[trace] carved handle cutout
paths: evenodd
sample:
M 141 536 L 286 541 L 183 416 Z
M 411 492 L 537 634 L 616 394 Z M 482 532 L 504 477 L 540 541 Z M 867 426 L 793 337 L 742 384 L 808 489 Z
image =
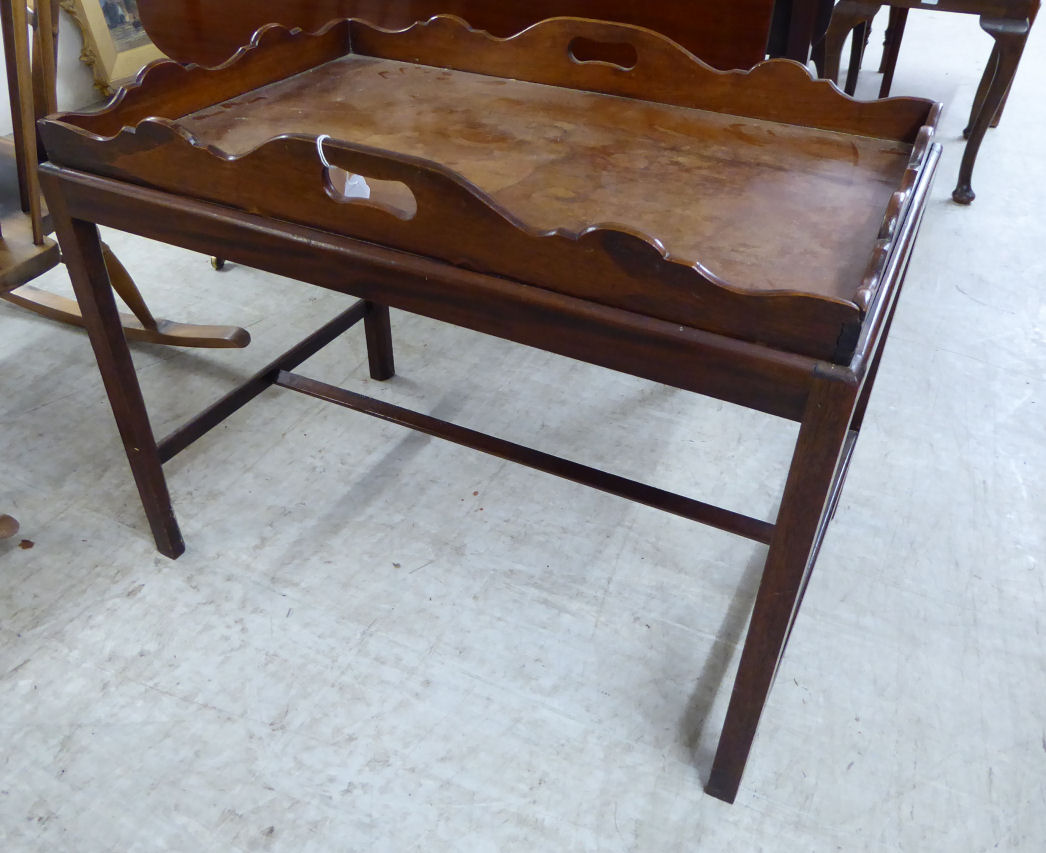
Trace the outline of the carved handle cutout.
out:
M 329 197 L 341 203 L 359 204 L 375 208 L 404 221 L 412 220 L 417 212 L 417 201 L 414 194 L 407 185 L 401 182 L 380 180 L 353 173 L 332 164 L 326 156 L 323 145 L 330 137 L 325 133 L 316 138 L 316 150 L 323 169 L 325 190 Z
M 571 59 L 578 63 L 595 63 L 613 66 L 623 71 L 633 70 L 638 61 L 638 55 L 636 49 L 632 44 L 625 42 L 610 42 L 598 41 L 579 36 L 571 40 L 568 46 L 568 53 Z
M 364 205 L 377 208 L 404 221 L 412 220 L 418 211 L 416 197 L 406 184 L 396 181 L 385 181 L 354 174 L 335 166 L 327 166 L 325 170 L 325 185 L 328 195 L 338 202 Z

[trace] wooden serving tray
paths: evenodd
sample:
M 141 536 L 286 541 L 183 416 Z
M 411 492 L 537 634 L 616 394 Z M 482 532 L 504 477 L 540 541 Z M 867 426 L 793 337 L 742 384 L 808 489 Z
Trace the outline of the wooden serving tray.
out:
M 749 72 L 716 72 L 667 39 L 650 31 L 576 19 L 551 19 L 508 39 L 499 39 L 446 15 L 395 33 L 345 19 L 314 35 L 271 26 L 218 70 L 157 63 L 101 113 L 60 115 L 44 120 L 40 129 L 52 162 L 374 242 L 646 315 L 844 364 L 850 361 L 898 222 L 905 214 L 929 148 L 940 108 L 927 100 L 856 103 L 788 60 L 763 63 Z M 346 201 L 335 189 L 315 142 L 323 133 L 325 162 L 376 181 L 371 201 Z M 614 51 L 629 64 L 579 59 L 584 51 Z

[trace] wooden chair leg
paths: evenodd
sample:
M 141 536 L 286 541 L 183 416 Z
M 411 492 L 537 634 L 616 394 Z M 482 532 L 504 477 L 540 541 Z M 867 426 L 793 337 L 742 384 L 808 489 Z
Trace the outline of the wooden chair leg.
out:
M 995 19 L 981 17 L 980 25 L 996 42 L 976 97 L 967 135 L 968 139 L 961 164 L 957 185 L 953 193 L 953 200 L 961 204 L 970 204 L 976 197 L 971 185 L 973 170 L 980 145 L 989 126 L 995 118 L 1009 89 L 1016 72 L 1030 29 L 1029 20 Z
M 879 98 L 888 97 L 892 84 L 909 10 L 902 7 L 891 7 L 887 39 L 880 67 L 883 77 L 879 92 Z
M 870 21 L 865 21 L 857 25 L 853 32 L 849 65 L 844 90 L 850 96 L 854 95 L 867 43 L 870 37 L 871 28 Z
M 822 79 L 826 78 L 826 50 L 824 37 L 813 45 L 811 52 L 811 60 L 814 64 L 817 76 Z
M 23 166 L 19 177 L 25 179 L 23 202 L 27 198 L 34 245 L 44 245 L 44 233 L 42 203 L 37 171 L 38 156 L 36 127 L 33 109 L 33 77 L 31 65 L 29 34 L 26 3 L 3 0 L 2 7 L 5 27 L 10 24 L 11 35 L 9 39 L 5 36 L 5 50 L 8 39 L 13 53 L 15 77 L 17 83 L 17 102 L 13 99 L 11 105 L 13 114 L 16 110 L 20 116 L 16 122 L 18 133 L 15 141 L 17 158 Z M 13 64 L 8 57 L 8 69 Z
M 834 9 L 824 40 L 824 65 L 823 74 L 826 79 L 838 82 L 843 47 L 848 36 L 860 25 L 872 19 L 884 3 L 878 2 L 863 2 L 863 0 L 840 0 Z
M 365 334 L 368 354 L 370 377 L 376 380 L 388 380 L 395 374 L 394 359 L 389 310 L 387 306 L 367 301 L 367 313 L 364 318 Z
M 1012 80 L 1011 85 L 1003 96 L 1002 100 L 989 127 L 995 128 L 999 125 L 1005 108 L 1012 85 Z M 1038 9 L 1033 9 L 1029 22 L 1029 35 L 1030 29 L 1033 25 L 1037 15 Z
M 983 107 L 987 93 L 996 75 L 1000 57 L 1000 49 L 998 43 L 995 43 L 977 88 L 971 108 L 970 116 L 966 126 L 963 131 L 964 138 L 968 139 L 974 124 Z
M 990 124 L 991 129 L 999 126 L 1009 95 L 1009 88 L 1003 96 L 998 108 Z
M 836 480 L 842 476 L 840 465 L 856 400 L 856 388 L 848 382 L 826 376 L 815 379 L 791 463 L 784 494 L 770 546 L 717 751 L 706 792 L 729 803 L 734 801 L 764 705 L 779 666 L 829 513 L 829 502 Z
M 888 24 L 884 34 L 883 45 L 883 51 L 880 60 L 880 64 L 877 73 L 884 73 L 886 66 L 888 52 L 893 39 L 895 28 L 894 26 L 897 7 L 891 7 L 890 10 Z
M 158 550 L 168 557 L 177 558 L 185 549 L 173 511 L 154 437 L 118 313 L 105 262 L 97 227 L 90 223 L 71 219 L 65 209 L 59 192 L 49 191 L 51 211 L 59 241 L 114 415 Z
M 17 148 L 21 148 L 23 136 L 20 102 L 17 55 L 17 50 L 14 38 L 15 24 L 12 0 L 0 0 L 0 28 L 2 26 L 4 53 L 13 135 Z M 16 157 L 20 202 L 21 208 L 25 213 L 29 213 L 29 178 L 27 172 L 27 163 L 24 157 Z

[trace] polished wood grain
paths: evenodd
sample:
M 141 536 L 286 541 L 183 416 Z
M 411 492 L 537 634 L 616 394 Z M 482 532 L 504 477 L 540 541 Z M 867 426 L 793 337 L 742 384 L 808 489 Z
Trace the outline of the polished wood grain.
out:
M 657 240 L 672 257 L 700 265 L 724 284 L 748 290 L 805 292 L 852 301 L 887 204 L 908 165 L 913 147 L 909 143 L 843 135 L 709 111 L 691 111 L 534 84 L 515 83 L 508 89 L 500 79 L 398 62 L 347 58 L 267 89 L 263 96 L 234 99 L 180 120 L 178 125 L 204 145 L 234 156 L 243 156 L 283 132 L 315 137 L 325 132 L 336 139 L 436 162 L 454 171 L 535 232 L 560 228 L 580 234 L 596 223 L 620 223 Z M 323 106 L 312 111 L 300 108 L 309 91 L 324 92 Z M 799 257 L 794 239 L 796 228 L 812 238 Z M 744 246 L 718 238 L 741 230 L 750 235 Z
M 96 225 L 69 217 L 62 193 L 51 192 L 48 196 L 58 237 L 101 373 L 130 465 L 158 550 L 166 556 L 174 558 L 183 553 L 185 546 L 176 522 L 156 449 L 156 444 L 120 321 Z
M 261 26 L 273 22 L 314 32 L 331 20 L 351 17 L 396 30 L 441 14 L 453 14 L 497 36 L 510 36 L 539 21 L 558 16 L 593 18 L 642 26 L 666 34 L 711 65 L 721 69 L 748 68 L 765 57 L 774 0 L 732 0 L 723 3 L 698 0 L 532 0 L 308 0 L 138 0 L 141 19 L 153 42 L 174 59 L 214 66 L 226 60 Z
M 69 165 L 356 236 L 659 317 L 845 363 L 876 280 L 868 259 L 888 231 L 884 212 L 928 145 L 937 107 L 914 98 L 896 102 L 895 108 L 857 104 L 789 62 L 765 63 L 746 73 L 717 73 L 657 34 L 596 22 L 548 21 L 509 41 L 495 40 L 449 17 L 394 35 L 353 23 L 354 52 L 327 62 L 350 34 L 339 24 L 314 37 L 270 27 L 227 68 L 213 72 L 160 64 L 103 114 L 58 116 L 41 127 L 53 159 Z M 324 147 L 326 161 L 339 168 L 398 185 L 411 210 L 398 209 L 396 199 L 380 189 L 368 204 L 347 203 L 332 192 L 310 142 L 323 132 L 338 139 Z M 630 43 L 637 52 L 636 74 L 604 63 L 578 63 L 568 52 L 578 34 L 603 43 Z M 294 75 L 179 117 L 180 112 L 232 87 L 239 72 L 252 87 L 272 78 L 276 59 L 292 55 Z M 799 116 L 790 125 L 762 117 L 776 115 L 787 90 Z M 167 119 L 138 119 L 157 113 L 157 97 L 174 90 Z M 384 58 L 412 54 L 430 62 L 442 51 L 443 68 Z M 605 94 L 636 91 L 645 86 L 658 93 L 654 102 Z M 538 77 L 543 83 L 504 77 L 511 59 L 522 53 L 518 77 Z M 843 136 L 815 125 L 847 126 L 853 131 Z M 735 113 L 718 111 L 733 92 Z M 800 247 L 793 238 L 797 228 L 811 239 Z M 302 73 L 303 56 L 321 64 Z M 136 128 L 98 139 L 138 120 Z M 722 240 L 727 233 L 747 235 L 743 240 Z
M 586 19 L 549 21 L 507 41 L 472 31 L 459 20 L 442 20 L 398 34 L 357 23 L 337 23 L 316 36 L 270 28 L 227 66 L 213 72 L 159 65 L 100 116 L 54 116 L 40 126 L 52 161 L 41 170 L 102 373 L 158 549 L 175 557 L 182 546 L 161 466 L 269 386 L 304 393 L 770 544 L 756 603 L 707 791 L 730 802 L 737 793 L 758 723 L 842 486 L 941 152 L 932 140 L 940 106 L 917 99 L 861 106 L 790 63 L 772 63 L 742 74 L 715 73 L 658 34 Z M 800 422 L 799 436 L 776 520 L 753 518 L 335 387 L 295 372 L 304 357 L 363 319 L 372 378 L 394 373 L 390 306 Z M 117 228 L 355 296 L 359 302 L 159 442 L 155 441 L 117 318 L 96 224 Z M 371 199 L 350 198 L 345 190 L 350 173 L 371 181 Z M 794 104 L 794 117 L 781 117 L 782 104 Z

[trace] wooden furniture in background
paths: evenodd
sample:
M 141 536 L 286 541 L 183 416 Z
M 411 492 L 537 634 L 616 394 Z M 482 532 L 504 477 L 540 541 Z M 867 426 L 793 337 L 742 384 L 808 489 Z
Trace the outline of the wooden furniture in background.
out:
M 768 54 L 772 57 L 790 58 L 805 65 L 811 59 L 811 49 L 816 47 L 822 40 L 830 19 L 833 4 L 833 0 L 776 0 L 768 49 Z
M 884 5 L 890 7 L 892 36 L 888 43 L 883 65 L 884 78 L 880 92 L 880 98 L 889 93 L 908 10 L 917 9 L 980 15 L 980 27 L 994 39 L 994 45 L 974 99 L 969 120 L 963 134 L 967 141 L 953 198 L 959 204 L 970 204 L 976 197 L 971 185 L 973 170 L 981 143 L 988 128 L 997 125 L 1001 110 L 1015 75 L 1031 28 L 1042 0 L 887 0 L 883 3 L 864 0 L 841 0 L 835 7 L 825 40 L 825 77 L 838 80 L 842 50 L 847 37 L 854 32 L 854 42 L 850 68 L 845 85 L 847 94 L 854 94 L 866 33 L 864 28 Z
M 476 27 L 504 37 L 540 20 L 565 15 L 628 23 L 666 33 L 708 64 L 721 69 L 748 68 L 764 58 L 770 45 L 770 54 L 807 63 L 812 46 L 820 41 L 826 31 L 832 0 L 689 0 L 650 0 L 644 3 L 623 0 L 409 0 L 400 3 L 387 0 L 319 0 L 305 5 L 295 0 L 197 0 L 191 4 L 149 0 L 138 0 L 141 18 L 154 41 L 169 57 L 213 66 L 225 60 L 263 24 L 274 22 L 314 30 L 335 17 L 359 17 L 388 28 L 404 27 L 438 13 L 458 15 Z
M 764 59 L 774 0 L 731 0 L 727 2 L 681 2 L 677 0 L 477 0 L 269 0 L 189 0 L 175 3 L 168 0 L 138 0 L 141 19 L 154 43 L 170 58 L 212 66 L 226 60 L 262 26 L 271 22 L 312 31 L 337 18 L 360 17 L 384 28 L 402 28 L 438 14 L 457 15 L 474 27 L 504 38 L 542 20 L 563 15 L 635 24 L 666 34 L 709 64 L 720 69 L 747 68 Z M 785 0 L 806 4 L 811 0 Z
M 31 61 L 30 17 L 25 0 L 0 0 L 0 13 L 14 137 L 12 142 L 0 141 L 0 186 L 4 191 L 0 199 L 0 296 L 6 296 L 12 290 L 56 265 L 60 259 L 57 245 L 46 237 L 47 227 L 36 173 L 37 151 L 35 118 L 56 109 L 53 94 L 55 80 L 53 4 L 48 0 L 40 4 L 38 14 L 39 25 L 32 28 L 37 63 Z
M 791 62 L 771 61 L 748 72 L 716 72 L 655 32 L 622 25 L 565 18 L 543 22 L 510 39 L 497 39 L 445 16 L 394 34 L 357 21 L 338 21 L 314 36 L 270 26 L 233 62 L 216 71 L 159 63 L 119 102 L 99 113 L 54 115 L 40 125 L 50 158 L 41 174 L 97 359 L 157 547 L 172 558 L 185 549 L 163 473 L 163 464 L 273 384 L 317 397 L 747 537 L 770 546 L 707 791 L 734 800 L 757 726 L 851 457 L 939 155 L 932 138 L 940 106 L 918 98 L 856 103 Z M 293 372 L 307 358 L 362 319 L 374 380 L 394 374 L 389 305 L 799 422 L 798 439 L 776 521 L 767 522 L 385 403 Z M 97 223 L 168 242 L 357 297 L 360 301 L 164 439 L 156 441 L 119 322 L 98 238 Z M 347 198 L 341 190 L 350 174 L 367 177 L 370 199 Z M 620 61 L 586 61 L 582 56 L 612 50 Z
M 13 143 L 0 142 L 0 298 L 54 320 L 80 326 L 84 324 L 76 301 L 38 288 L 27 283 L 57 265 L 61 259 L 57 244 L 45 236 L 52 231 L 49 214 L 43 205 L 37 175 L 38 154 L 36 118 L 56 111 L 56 46 L 58 19 L 58 0 L 43 0 L 34 9 L 23 0 L 0 0 L 0 9 L 14 138 Z M 104 253 L 114 288 L 133 313 L 120 315 L 128 338 L 139 341 L 189 347 L 244 347 L 250 342 L 249 334 L 240 327 L 184 324 L 152 316 L 136 284 L 107 246 Z
M 14 139 L 0 141 L 0 298 L 50 318 L 75 325 L 84 325 L 80 309 L 75 301 L 35 287 L 28 283 L 62 262 L 57 243 L 46 236 L 52 231 L 51 220 L 42 200 L 38 178 L 38 155 L 36 118 L 56 111 L 56 53 L 58 18 L 58 0 L 38 0 L 34 5 L 23 0 L 0 0 L 0 18 Z M 120 315 L 127 337 L 137 340 L 185 346 L 220 347 L 241 347 L 249 344 L 249 334 L 239 327 L 187 325 L 153 317 L 130 276 L 106 245 L 102 248 L 113 286 L 135 315 Z M 0 515 L 0 538 L 12 537 L 18 530 L 18 522 L 9 515 Z
M 60 259 L 57 243 L 44 237 L 47 230 L 35 165 L 36 161 L 35 101 L 43 100 L 41 114 L 54 109 L 54 102 L 47 99 L 47 93 L 54 82 L 54 66 L 53 39 L 55 6 L 48 0 L 41 2 L 36 25 L 32 30 L 36 43 L 33 50 L 43 61 L 38 63 L 37 86 L 34 90 L 30 56 L 30 18 L 25 0 L 0 0 L 0 26 L 2 30 L 14 139 L 0 141 L 0 297 L 6 297 L 12 290 L 57 265 Z M 12 538 L 19 530 L 18 521 L 9 515 L 0 516 L 0 539 Z

